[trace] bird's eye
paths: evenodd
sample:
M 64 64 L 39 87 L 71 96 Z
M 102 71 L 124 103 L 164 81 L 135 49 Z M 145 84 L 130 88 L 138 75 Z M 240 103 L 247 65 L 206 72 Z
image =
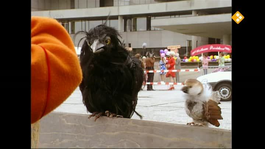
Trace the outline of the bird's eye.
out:
M 111 42 L 111 39 L 110 38 L 106 38 L 105 41 L 105 42 L 108 46 Z
M 87 45 L 90 46 L 92 45 L 90 43 L 87 39 L 86 41 Z

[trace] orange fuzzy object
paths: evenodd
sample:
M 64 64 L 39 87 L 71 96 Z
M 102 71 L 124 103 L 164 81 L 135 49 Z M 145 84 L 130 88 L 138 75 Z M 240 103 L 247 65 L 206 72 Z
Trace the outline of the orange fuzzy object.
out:
M 81 82 L 82 78 L 82 72 L 77 55 L 75 51 L 74 45 L 68 33 L 60 23 L 56 20 L 51 18 L 43 17 L 32 17 L 31 20 L 31 123 L 34 123 L 52 111 L 65 101 L 72 93 L 78 86 Z

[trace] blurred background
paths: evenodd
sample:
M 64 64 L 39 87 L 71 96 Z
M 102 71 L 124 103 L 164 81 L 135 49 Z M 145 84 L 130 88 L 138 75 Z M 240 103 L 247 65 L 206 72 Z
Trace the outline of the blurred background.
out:
M 62 24 L 72 37 L 79 31 L 87 31 L 96 26 L 105 22 L 108 15 L 110 14 L 110 19 L 107 23 L 108 25 L 117 29 L 120 33 L 125 46 L 130 48 L 132 55 L 146 51 L 153 51 L 159 60 L 159 49 L 165 49 L 169 46 L 176 45 L 180 58 L 189 57 L 191 50 L 199 46 L 209 44 L 224 44 L 231 45 L 232 41 L 231 34 L 232 27 L 231 20 L 232 11 L 231 0 L 31 0 L 31 6 L 32 16 L 45 16 L 55 18 Z M 73 40 L 76 46 L 79 40 L 83 35 L 80 34 Z M 219 55 L 216 53 L 209 53 L 209 55 Z M 146 48 L 142 48 L 144 43 L 146 44 Z

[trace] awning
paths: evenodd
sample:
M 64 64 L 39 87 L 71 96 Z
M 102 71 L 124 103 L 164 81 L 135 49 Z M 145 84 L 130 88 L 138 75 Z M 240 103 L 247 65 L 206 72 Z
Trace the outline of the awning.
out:
M 203 53 L 212 52 L 219 52 L 230 53 L 232 52 L 231 47 L 230 45 L 218 44 L 210 44 L 206 45 L 200 46 L 192 50 L 191 51 L 191 56 L 198 55 Z

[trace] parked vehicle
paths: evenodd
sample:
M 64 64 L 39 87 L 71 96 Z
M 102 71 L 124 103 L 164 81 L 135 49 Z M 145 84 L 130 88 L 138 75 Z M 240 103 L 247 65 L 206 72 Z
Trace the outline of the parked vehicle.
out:
M 212 87 L 214 92 L 215 91 L 218 91 L 221 97 L 221 101 L 228 101 L 232 100 L 232 88 L 231 71 L 231 66 L 229 66 L 221 69 L 217 69 L 211 73 L 198 77 L 197 80 L 201 81 L 199 82 L 203 82 L 205 81 L 209 83 Z

